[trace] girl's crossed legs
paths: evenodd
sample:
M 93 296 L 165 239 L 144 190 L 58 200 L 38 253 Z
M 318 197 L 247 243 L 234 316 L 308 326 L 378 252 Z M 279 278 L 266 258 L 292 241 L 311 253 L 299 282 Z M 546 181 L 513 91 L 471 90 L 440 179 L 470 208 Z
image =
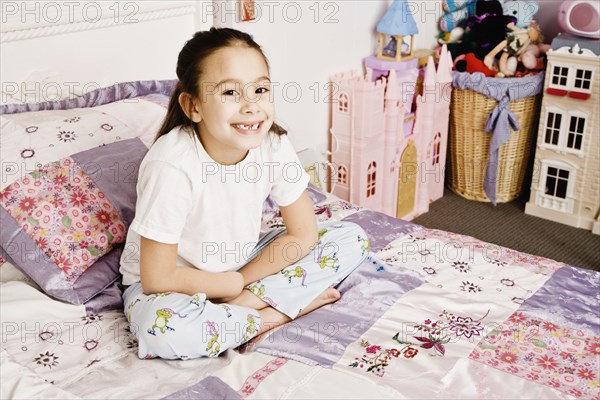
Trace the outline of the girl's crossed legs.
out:
M 256 309 L 261 317 L 260 333 L 264 332 L 312 311 L 322 306 L 337 301 L 341 296 L 339 292 L 331 287 L 336 285 L 350 273 L 366 258 L 370 243 L 362 228 L 353 223 L 343 222 L 327 222 L 319 225 L 319 243 L 306 257 L 276 273 L 250 285 L 236 298 L 228 301 L 228 304 L 244 306 Z M 264 248 L 268 242 L 256 246 Z
M 124 292 L 125 312 L 131 324 L 131 329 L 138 339 L 138 357 L 143 358 L 187 359 L 204 356 L 215 357 L 227 349 L 239 346 L 258 334 L 265 332 L 340 298 L 340 293 L 331 287 L 336 285 L 353 271 L 367 256 L 369 244 L 366 234 L 357 224 L 345 222 L 332 223 L 319 224 L 320 242 L 307 256 L 277 273 L 251 284 L 236 298 L 220 304 L 207 300 L 205 295 L 200 293 L 193 296 L 177 293 L 145 295 L 139 282 L 131 286 Z M 264 249 L 266 243 L 259 243 Z

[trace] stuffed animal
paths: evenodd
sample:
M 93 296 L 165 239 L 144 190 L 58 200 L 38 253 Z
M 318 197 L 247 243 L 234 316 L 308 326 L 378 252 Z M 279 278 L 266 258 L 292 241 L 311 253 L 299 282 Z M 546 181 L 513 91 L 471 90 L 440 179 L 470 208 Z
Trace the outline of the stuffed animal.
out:
M 439 21 L 439 27 L 442 32 L 450 32 L 455 28 L 463 21 L 474 15 L 476 0 L 442 0 L 442 8 L 444 12 Z
M 482 16 L 481 10 L 476 10 L 476 4 L 480 1 L 476 0 L 442 0 L 442 8 L 444 12 L 439 22 L 441 32 L 449 32 L 456 27 L 460 25 L 470 18 L 475 15 Z M 539 9 L 539 4 L 534 0 L 502 0 L 498 1 L 494 0 L 492 2 L 496 8 L 493 12 L 497 14 L 501 14 L 511 16 L 517 19 L 516 25 L 521 28 L 525 28 L 530 25 L 531 21 L 535 19 L 536 14 Z M 502 12 L 497 6 L 498 2 L 502 6 Z M 492 7 L 485 6 L 489 9 Z
M 508 15 L 517 18 L 516 26 L 520 28 L 527 28 L 535 18 L 535 16 L 539 9 L 539 4 L 535 1 L 508 0 L 504 0 L 502 6 L 504 15 Z
M 514 75 L 516 71 L 518 63 L 522 58 L 523 54 L 530 49 L 529 45 L 532 44 L 536 45 L 543 42 L 543 38 L 539 27 L 534 20 L 527 29 L 518 28 L 513 22 L 509 23 L 507 27 L 506 39 L 501 42 L 491 51 L 484 57 L 484 63 L 489 69 L 493 69 L 496 55 L 502 52 L 498 65 L 498 69 L 502 76 L 509 77 Z
M 467 72 L 472 73 L 479 72 L 483 73 L 487 77 L 494 77 L 496 74 L 496 72 L 488 68 L 483 62 L 483 61 L 477 58 L 474 53 L 467 53 L 469 54 L 464 54 L 458 57 L 457 58 L 454 63 L 455 70 L 461 72 Z
M 462 40 L 465 30 L 461 27 L 455 27 L 449 32 L 443 32 L 438 35 L 438 42 L 441 47 L 443 44 L 456 43 Z
M 502 1 L 497 0 L 476 0 L 474 14 L 464 23 L 465 29 L 461 38 L 457 43 L 453 41 L 453 33 L 440 35 L 439 43 L 450 42 L 447 46 L 451 54 L 454 59 L 463 54 L 473 53 L 479 59 L 483 61 L 488 54 L 500 43 L 506 39 L 507 26 L 511 22 L 516 25 L 518 21 L 516 16 L 510 15 L 505 15 Z M 514 5 L 525 3 L 517 0 L 509 0 Z M 521 6 L 519 10 L 526 8 Z
M 533 70 L 541 70 L 545 69 L 544 61 L 542 56 L 545 55 L 551 46 L 548 44 L 538 43 L 540 44 L 530 44 L 525 52 L 521 55 L 521 61 L 523 65 L 526 69 Z
M 467 50 L 470 48 L 473 53 L 482 61 L 487 54 L 506 38 L 506 28 L 508 24 L 517 22 L 516 18 L 512 16 L 507 16 L 503 14 L 502 2 L 496 0 L 478 0 L 476 4 L 475 15 L 466 22 L 469 29 L 469 34 L 467 39 L 473 41 L 475 45 L 467 46 Z

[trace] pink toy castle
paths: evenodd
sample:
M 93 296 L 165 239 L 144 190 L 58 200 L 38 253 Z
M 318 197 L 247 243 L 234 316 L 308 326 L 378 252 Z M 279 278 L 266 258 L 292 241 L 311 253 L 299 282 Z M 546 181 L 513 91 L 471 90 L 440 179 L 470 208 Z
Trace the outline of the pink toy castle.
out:
M 413 36 L 418 30 L 405 0 L 395 0 L 377 27 L 380 37 L 378 55 L 365 59 L 367 73 L 365 77 L 357 73 L 342 73 L 331 78 L 336 91 L 336 101 L 332 105 L 332 162 L 338 174 L 332 193 L 341 198 L 370 209 L 408 220 L 428 211 L 430 202 L 442 197 L 443 190 L 448 128 L 452 61 L 449 53 L 444 46 L 440 55 L 439 65 L 436 72 L 433 57 L 429 57 L 425 71 L 423 93 L 414 100 L 419 72 L 418 60 L 412 53 Z

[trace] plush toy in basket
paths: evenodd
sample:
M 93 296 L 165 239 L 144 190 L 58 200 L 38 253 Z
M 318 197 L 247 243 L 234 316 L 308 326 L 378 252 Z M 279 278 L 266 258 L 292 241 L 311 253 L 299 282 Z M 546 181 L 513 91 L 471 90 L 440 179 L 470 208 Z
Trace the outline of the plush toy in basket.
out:
M 453 89 L 450 109 L 450 133 L 449 138 L 450 170 L 449 187 L 455 192 L 466 198 L 481 201 L 490 201 L 494 204 L 513 200 L 520 195 L 530 159 L 530 152 L 533 140 L 536 134 L 540 103 L 540 94 L 543 88 L 544 73 L 518 78 L 490 78 L 481 73 L 454 72 Z

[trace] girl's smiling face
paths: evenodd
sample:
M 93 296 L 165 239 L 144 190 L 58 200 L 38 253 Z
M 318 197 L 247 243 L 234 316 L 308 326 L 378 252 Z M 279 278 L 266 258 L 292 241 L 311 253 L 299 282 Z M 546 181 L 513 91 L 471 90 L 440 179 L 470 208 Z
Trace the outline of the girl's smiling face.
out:
M 243 160 L 250 149 L 258 147 L 273 125 L 274 109 L 268 67 L 262 55 L 256 49 L 240 46 L 222 48 L 211 55 L 202 64 L 202 73 L 200 77 L 200 98 L 196 100 L 201 119 L 198 125 L 200 139 L 206 151 L 216 162 L 227 165 L 235 164 Z

